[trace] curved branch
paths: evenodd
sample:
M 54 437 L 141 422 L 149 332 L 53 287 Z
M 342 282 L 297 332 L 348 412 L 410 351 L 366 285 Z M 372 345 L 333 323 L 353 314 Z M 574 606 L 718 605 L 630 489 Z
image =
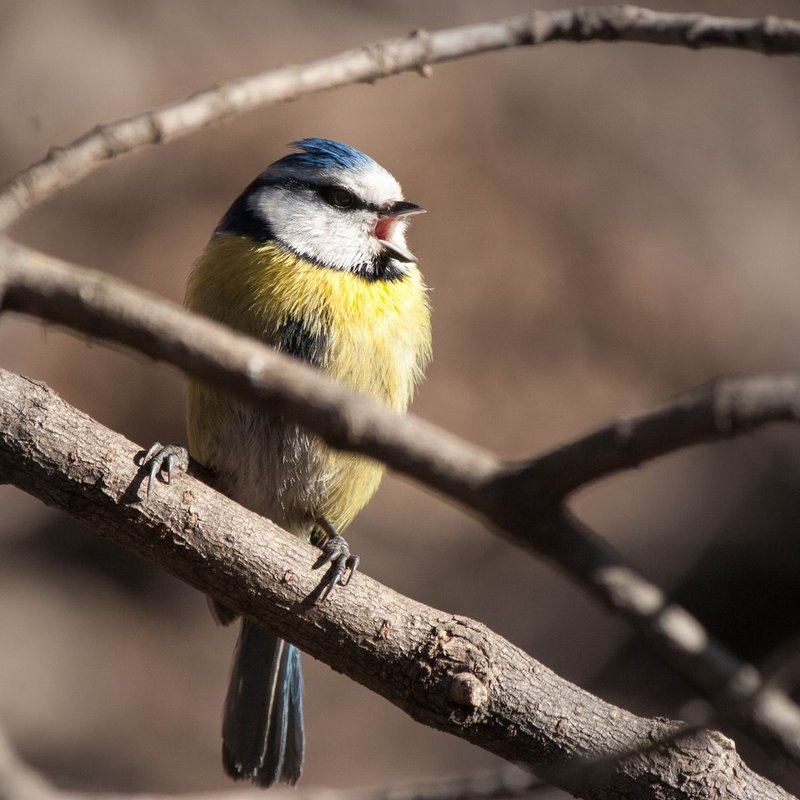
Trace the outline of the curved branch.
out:
M 560 500 L 584 485 L 626 469 L 637 467 L 647 461 L 690 446 L 732 438 L 774 422 L 798 422 L 800 418 L 800 378 L 792 375 L 727 378 L 718 379 L 679 396 L 674 401 L 646 413 L 619 420 L 586 436 L 523 464 L 510 472 L 508 480 L 518 482 L 519 491 L 540 493 L 550 502 Z
M 61 261 L 0 238 L 0 309 L 21 311 L 101 339 L 118 342 L 152 358 L 170 363 L 211 383 L 259 401 L 313 430 L 334 448 L 367 454 L 468 505 L 487 493 L 487 485 L 497 474 L 501 463 L 493 454 L 468 444 L 417 418 L 397 415 L 374 402 L 332 382 L 320 372 L 274 350 L 259 341 L 108 276 Z
M 4 731 L 0 729 L 0 800 L 58 800 L 60 792 L 46 781 L 19 758 L 11 745 Z
M 702 14 L 658 12 L 627 5 L 536 12 L 504 20 L 430 32 L 416 31 L 403 38 L 382 41 L 300 66 L 294 65 L 270 70 L 201 91 L 181 101 L 94 128 L 64 147 L 53 147 L 45 158 L 20 172 L 0 190 L 0 230 L 5 230 L 29 209 L 77 181 L 108 160 L 150 144 L 171 141 L 215 123 L 256 108 L 297 99 L 305 95 L 360 82 L 371 82 L 405 72 L 418 71 L 428 75 L 431 65 L 473 55 L 520 46 L 533 46 L 555 41 L 631 41 L 696 48 L 721 47 L 745 49 L 773 55 L 800 53 L 800 21 L 770 17 L 759 19 L 725 18 Z
M 138 447 L 72 408 L 41 383 L 0 370 L 0 468 L 18 487 L 92 525 L 108 538 L 136 552 L 200 590 L 253 617 L 315 657 L 375 691 L 419 721 L 461 737 L 507 759 L 546 771 L 561 787 L 587 798 L 787 798 L 788 794 L 746 768 L 729 740 L 716 732 L 682 733 L 677 723 L 643 719 L 608 704 L 564 680 L 480 623 L 430 608 L 398 594 L 358 572 L 350 585 L 319 606 L 308 604 L 319 577 L 308 568 L 315 556 L 313 548 L 231 501 L 190 476 L 163 487 L 145 502 L 140 491 L 143 476 L 134 462 Z M 558 766 L 574 759 L 600 759 L 620 751 L 633 752 L 602 774 L 558 770 Z M 653 750 L 652 741 L 674 736 L 681 733 L 680 744 Z
M 272 787 L 269 797 L 275 800 L 514 800 L 531 797 L 540 791 L 550 791 L 553 784 L 541 780 L 517 767 L 507 764 L 497 769 L 476 771 L 470 773 L 446 775 L 431 779 L 408 780 L 370 789 L 352 788 L 337 790 L 322 788 Z M 62 791 L 53 786 L 21 759 L 12 745 L 5 730 L 0 725 L 0 800 L 264 800 L 263 788 L 256 787 L 174 794 Z M 675 737 L 654 743 L 647 751 L 670 744 L 685 735 L 682 730 Z M 699 732 L 699 728 L 686 727 L 685 733 Z M 587 770 L 589 766 L 581 762 L 576 768 Z
M 329 381 L 324 375 L 254 340 L 109 277 L 62 262 L 22 246 L 0 241 L 0 288 L 3 308 L 26 312 L 90 335 L 121 343 L 265 405 L 308 427 L 333 447 L 366 454 L 446 495 L 479 515 L 512 542 L 549 559 L 573 576 L 583 586 L 657 645 L 663 659 L 693 682 L 726 718 L 730 718 L 796 762 L 800 762 L 800 710 L 783 691 L 765 685 L 759 673 L 718 642 L 686 610 L 667 602 L 661 590 L 632 569 L 611 546 L 529 481 L 521 486 L 516 467 L 502 463 L 497 457 L 412 416 L 400 417 L 371 401 Z

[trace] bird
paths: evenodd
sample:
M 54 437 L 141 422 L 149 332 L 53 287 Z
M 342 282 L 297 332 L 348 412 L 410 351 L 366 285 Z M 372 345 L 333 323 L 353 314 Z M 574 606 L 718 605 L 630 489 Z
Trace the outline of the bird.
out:
M 428 290 L 404 236 L 411 216 L 425 212 L 421 206 L 405 200 L 399 183 L 386 169 L 360 150 L 334 140 L 312 137 L 291 143 L 292 150 L 261 172 L 234 201 L 217 226 L 188 278 L 185 307 L 257 338 L 285 354 L 314 367 L 342 385 L 366 395 L 400 413 L 406 410 L 432 354 Z M 316 565 L 331 564 L 317 599 L 322 601 L 338 586 L 348 583 L 360 563 L 341 533 L 378 490 L 383 465 L 357 454 L 337 452 L 293 421 L 200 381 L 190 379 L 187 398 L 188 449 L 155 443 L 144 457 L 149 469 L 148 492 L 159 476 L 168 483 L 173 474 L 188 468 L 189 456 L 212 472 L 215 486 L 237 502 L 317 546 L 323 551 Z M 304 748 L 300 651 L 245 615 L 242 620 L 223 716 L 223 765 L 230 777 L 265 787 L 278 783 L 295 784 L 303 772 Z M 208 599 L 216 621 L 228 625 L 240 615 L 220 602 Z

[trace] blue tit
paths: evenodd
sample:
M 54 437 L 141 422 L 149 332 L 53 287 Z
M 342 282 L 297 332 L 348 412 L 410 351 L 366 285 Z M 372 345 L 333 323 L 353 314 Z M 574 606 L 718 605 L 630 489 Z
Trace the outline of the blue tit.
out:
M 293 143 L 295 150 L 269 166 L 239 196 L 222 219 L 190 275 L 186 296 L 186 307 L 253 336 L 327 374 L 330 378 L 399 412 L 405 411 L 430 357 L 430 316 L 426 290 L 414 256 L 404 242 L 408 218 L 424 209 L 403 199 L 401 187 L 390 173 L 363 152 L 332 140 L 309 138 Z M 322 588 L 323 597 L 359 563 L 340 534 L 376 492 L 383 473 L 382 465 L 358 455 L 335 451 L 297 424 L 209 385 L 194 380 L 189 384 L 187 420 L 190 455 L 215 473 L 217 487 L 236 501 L 323 549 L 322 561 L 332 563 Z M 279 782 L 294 784 L 301 775 L 304 755 L 301 670 L 298 650 L 255 622 L 243 618 L 223 720 L 223 762 L 228 775 L 264 786 Z M 183 466 L 187 460 L 178 448 L 151 448 L 151 481 L 162 467 Z M 236 618 L 235 612 L 212 600 L 216 619 L 224 624 Z

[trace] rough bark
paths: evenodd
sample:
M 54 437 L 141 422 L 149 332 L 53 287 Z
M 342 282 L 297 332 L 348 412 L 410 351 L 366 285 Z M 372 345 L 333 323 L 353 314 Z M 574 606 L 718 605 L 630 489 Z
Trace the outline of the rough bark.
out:
M 412 416 L 402 417 L 329 381 L 324 375 L 258 342 L 118 281 L 46 256 L 21 245 L 0 242 L 0 287 L 3 308 L 24 311 L 96 337 L 118 342 L 261 403 L 307 426 L 332 446 L 369 455 L 443 493 L 479 515 L 511 541 L 554 562 L 655 645 L 664 660 L 694 683 L 722 716 L 748 730 L 760 741 L 800 763 L 800 710 L 782 689 L 766 685 L 758 672 L 722 645 L 686 610 L 668 601 L 660 589 L 632 568 L 609 544 L 561 506 L 561 494 L 526 468 L 502 462 L 499 458 Z M 675 447 L 741 432 L 778 419 L 796 420 L 799 405 L 789 388 L 792 380 L 749 379 L 765 386 L 755 394 L 769 413 L 756 413 L 745 403 L 740 417 L 746 424 L 733 427 L 701 425 L 694 428 L 695 439 L 682 433 L 682 413 L 667 418 L 677 421 Z M 705 395 L 695 398 L 700 418 L 707 420 Z M 657 435 L 665 453 L 670 427 Z
M 671 742 L 681 732 L 679 723 L 637 717 L 574 686 L 478 622 L 424 606 L 358 573 L 350 585 L 319 606 L 309 604 L 320 575 L 309 569 L 315 550 L 257 515 L 252 514 L 188 475 L 158 489 L 148 501 L 142 491 L 143 473 L 134 461 L 141 449 L 65 403 L 41 383 L 0 370 L 0 475 L 45 502 L 64 510 L 195 587 L 256 618 L 315 657 L 385 697 L 419 721 L 462 737 L 507 759 L 544 772 L 553 783 L 585 798 L 789 798 L 785 792 L 746 768 L 730 740 L 715 732 L 691 732 Z M 633 753 L 609 764 L 605 760 L 618 753 Z M 594 770 L 574 762 L 601 762 Z

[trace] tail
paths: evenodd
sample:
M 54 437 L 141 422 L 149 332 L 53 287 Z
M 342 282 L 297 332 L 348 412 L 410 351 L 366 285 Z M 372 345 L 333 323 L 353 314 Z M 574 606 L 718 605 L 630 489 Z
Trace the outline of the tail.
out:
M 278 782 L 296 784 L 302 773 L 304 750 L 304 734 L 302 710 L 302 680 L 299 651 L 293 646 L 247 618 L 243 619 L 224 711 L 223 728 L 223 762 L 227 773 L 234 779 L 250 779 L 253 783 L 266 787 Z

